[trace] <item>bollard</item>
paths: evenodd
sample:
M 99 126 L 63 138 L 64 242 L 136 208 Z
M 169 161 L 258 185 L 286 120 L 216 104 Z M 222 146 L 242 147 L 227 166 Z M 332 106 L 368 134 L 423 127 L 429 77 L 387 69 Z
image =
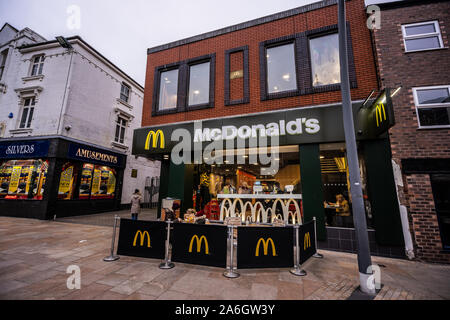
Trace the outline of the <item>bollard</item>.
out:
M 120 257 L 116 255 L 114 255 L 115 237 L 116 234 L 117 222 L 121 218 L 117 215 L 115 215 L 114 219 L 114 223 L 112 239 L 110 256 L 104 258 L 103 260 L 107 262 L 115 261 L 119 259 Z
M 294 225 L 295 235 L 295 244 L 296 248 L 295 263 L 294 268 L 290 270 L 290 273 L 297 276 L 306 276 L 307 274 L 305 270 L 302 270 L 300 265 L 299 264 L 300 258 L 299 239 L 299 225 Z
M 223 274 L 225 277 L 230 278 L 236 278 L 240 276 L 240 274 L 239 273 L 234 271 L 233 260 L 234 252 L 233 247 L 234 249 L 234 225 L 228 226 L 228 231 L 229 239 L 231 244 L 230 253 L 230 262 L 228 268 Z
M 316 223 L 316 218 L 315 216 L 313 217 L 314 223 L 314 229 L 315 241 L 315 245 L 316 251 L 314 255 L 313 256 L 313 257 L 318 258 L 323 258 L 323 255 L 317 252 L 318 248 L 317 244 L 317 240 Z
M 167 235 L 165 253 L 165 260 L 159 266 L 160 269 L 170 269 L 174 267 L 176 265 L 170 261 L 169 256 L 170 235 L 170 233 L 172 221 L 168 219 L 167 224 L 168 224 L 167 229 Z

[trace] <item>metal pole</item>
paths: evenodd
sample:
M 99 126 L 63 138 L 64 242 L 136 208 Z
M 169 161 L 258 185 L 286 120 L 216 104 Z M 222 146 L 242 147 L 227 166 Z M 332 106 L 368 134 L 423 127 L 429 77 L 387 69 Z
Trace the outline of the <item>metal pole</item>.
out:
M 323 258 L 323 255 L 317 252 L 318 247 L 317 244 L 317 240 L 316 223 L 316 218 L 314 215 L 313 219 L 314 223 L 314 229 L 315 241 L 315 245 L 316 251 L 313 256 L 313 257 L 318 258 Z
M 172 222 L 173 221 L 169 220 L 167 222 L 167 235 L 165 251 L 165 260 L 159 266 L 160 269 L 170 269 L 174 267 L 176 265 L 170 261 L 169 256 L 170 235 L 171 226 Z
M 115 215 L 114 219 L 114 223 L 112 239 L 111 247 L 110 256 L 104 258 L 103 260 L 107 262 L 115 261 L 119 259 L 120 257 L 114 254 L 115 238 L 117 225 L 117 221 L 121 219 L 120 218 L 118 215 Z
M 294 225 L 295 239 L 295 243 L 296 253 L 295 258 L 296 256 L 294 268 L 290 270 L 290 273 L 295 275 L 298 276 L 305 276 L 307 275 L 306 271 L 301 269 L 300 262 L 300 258 L 299 239 L 299 229 L 300 225 Z
M 351 101 L 348 67 L 347 45 L 345 13 L 345 0 L 338 0 L 338 18 L 339 40 L 339 54 L 343 116 L 343 120 L 347 153 L 351 198 L 352 196 L 353 217 L 358 248 L 357 252 L 360 283 L 360 288 L 362 292 L 369 294 L 375 294 L 375 290 L 369 288 L 368 281 L 370 276 L 367 272 L 369 266 L 371 266 L 371 260 L 363 199 L 360 177 L 356 142 Z
M 234 249 L 233 251 L 234 245 L 234 225 L 228 226 L 229 239 L 231 244 L 230 247 L 230 262 L 228 268 L 223 274 L 225 277 L 230 278 L 236 278 L 240 276 L 240 274 L 238 272 L 234 271 L 234 265 L 233 267 L 234 261 L 233 262 L 234 253 Z

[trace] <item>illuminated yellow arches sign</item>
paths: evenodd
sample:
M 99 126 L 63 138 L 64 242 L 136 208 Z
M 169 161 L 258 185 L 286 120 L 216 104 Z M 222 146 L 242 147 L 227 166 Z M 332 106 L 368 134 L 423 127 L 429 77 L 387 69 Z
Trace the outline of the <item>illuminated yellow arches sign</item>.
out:
M 260 245 L 262 242 L 263 246 L 263 251 L 264 255 L 268 255 L 269 242 L 271 245 L 272 251 L 272 255 L 275 256 L 277 255 L 275 246 L 273 241 L 271 237 L 265 240 L 266 239 L 260 238 L 257 243 L 255 252 L 255 256 L 258 257 L 259 255 L 260 249 Z
M 209 255 L 209 251 L 208 242 L 205 236 L 203 234 L 200 238 L 196 235 L 194 235 L 191 239 L 189 247 L 189 252 L 192 252 L 192 249 L 194 241 L 196 239 L 197 249 L 198 254 L 201 250 L 201 247 L 203 240 L 205 244 L 205 253 Z
M 391 91 L 388 87 L 377 96 L 377 97 L 371 105 L 367 106 L 363 105 L 363 106 L 359 111 L 359 117 L 361 118 L 363 126 L 362 126 L 361 130 L 363 134 L 369 137 L 375 138 L 388 131 L 395 124 L 395 120 L 393 107 L 391 97 Z
M 147 240 L 147 247 L 150 248 L 151 248 L 151 243 L 150 236 L 148 232 L 148 231 L 141 232 L 143 231 L 139 230 L 138 230 L 135 235 L 133 243 L 133 246 L 136 246 L 136 242 L 139 235 L 140 241 L 140 246 L 143 246 L 145 241 L 146 238 Z
M 384 115 L 384 120 L 386 120 L 386 113 L 384 103 L 379 103 L 381 104 L 376 105 L 375 110 L 376 121 L 376 125 L 378 128 L 383 121 L 383 117 Z
M 160 145 L 160 149 L 164 149 L 165 147 L 165 141 L 164 134 L 162 130 L 157 130 L 155 131 L 151 130 L 147 135 L 145 143 L 145 150 L 149 150 L 150 148 L 150 142 L 152 142 L 152 148 L 157 148 L 158 141 L 159 139 Z

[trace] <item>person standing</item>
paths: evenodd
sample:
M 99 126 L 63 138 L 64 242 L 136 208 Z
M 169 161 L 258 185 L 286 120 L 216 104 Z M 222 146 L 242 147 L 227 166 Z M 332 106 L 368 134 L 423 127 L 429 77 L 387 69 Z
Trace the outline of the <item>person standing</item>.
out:
M 138 189 L 135 189 L 135 190 L 132 196 L 131 197 L 131 216 L 132 220 L 137 220 L 138 218 L 138 214 L 140 213 L 141 207 L 142 197 Z

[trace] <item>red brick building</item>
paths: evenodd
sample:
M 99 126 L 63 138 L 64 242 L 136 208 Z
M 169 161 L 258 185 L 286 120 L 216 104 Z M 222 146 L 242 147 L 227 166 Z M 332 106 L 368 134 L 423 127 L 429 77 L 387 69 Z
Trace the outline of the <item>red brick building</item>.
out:
M 400 201 L 408 210 L 415 251 L 418 258 L 429 261 L 450 262 L 450 97 L 450 57 L 448 33 L 450 29 L 450 1 L 404 1 L 391 3 L 379 4 L 381 11 L 381 28 L 374 30 L 373 37 L 376 48 L 378 68 L 382 87 L 403 87 L 393 98 L 396 125 L 389 131 L 393 160 L 401 169 L 401 178 L 398 184 Z
M 301 193 L 304 222 L 317 217 L 318 235 L 322 248 L 356 252 L 356 243 L 351 217 L 339 213 L 330 203 L 334 203 L 340 193 L 351 204 L 342 119 L 337 30 L 337 0 L 326 0 L 148 49 L 142 128 L 135 130 L 132 153 L 162 159 L 160 198 L 171 197 L 181 199 L 181 212 L 201 204 L 198 209 L 204 209 L 205 198 L 213 200 L 230 184 L 238 188 L 243 184 L 262 187 L 267 192 L 293 185 L 294 192 Z M 347 20 L 347 41 L 351 92 L 369 230 L 369 239 L 372 253 L 387 256 L 404 257 L 404 243 L 392 169 L 390 146 L 387 133 L 374 137 L 367 134 L 358 114 L 363 102 L 372 90 L 380 90 L 370 31 L 366 25 L 366 12 L 363 0 L 346 0 Z M 206 141 L 228 139 L 226 128 L 245 137 L 247 130 L 261 134 L 260 127 L 276 128 L 283 151 L 279 158 L 281 169 L 275 174 L 262 174 L 261 163 L 226 164 L 207 165 L 204 157 L 198 162 L 178 164 L 172 161 L 173 135 L 176 129 L 185 129 L 201 141 L 204 147 Z M 252 155 L 246 141 L 244 152 L 247 158 Z M 198 136 L 195 126 L 200 122 L 203 126 Z

